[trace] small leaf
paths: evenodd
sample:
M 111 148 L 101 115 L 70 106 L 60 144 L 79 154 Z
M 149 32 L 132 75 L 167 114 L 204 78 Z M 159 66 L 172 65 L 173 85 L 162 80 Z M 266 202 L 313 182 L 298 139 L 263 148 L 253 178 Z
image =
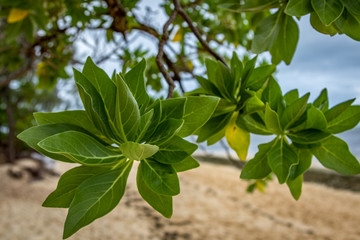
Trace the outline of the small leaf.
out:
M 103 216 L 110 212 L 120 201 L 125 191 L 127 179 L 132 166 L 133 161 L 129 161 L 120 168 L 98 175 L 92 177 L 86 180 L 79 186 L 71 203 L 65 223 L 63 238 L 68 238 L 80 229 L 94 221 L 94 220 Z
M 339 18 L 342 13 L 344 9 L 344 7 L 341 1 L 335 0 L 311 0 L 311 3 L 313 8 L 320 19 L 325 25 L 328 25 L 335 21 L 338 17 Z
M 28 16 L 29 12 L 29 10 L 20 9 L 16 8 L 12 8 L 11 7 L 10 12 L 7 18 L 7 22 L 11 24 L 12 23 L 18 22 L 22 20 Z
M 225 131 L 225 136 L 227 141 L 229 145 L 237 154 L 240 160 L 245 161 L 250 143 L 250 133 L 247 131 L 237 126 L 235 122 L 236 119 L 238 114 L 236 113 L 235 113 L 232 118 L 227 125 Z
M 292 180 L 289 180 L 286 182 L 289 189 L 294 199 L 297 200 L 300 198 L 302 191 L 303 175 L 301 175 L 296 178 L 297 179 Z
M 147 186 L 153 191 L 159 194 L 165 195 L 172 196 L 176 195 L 180 193 L 180 189 L 178 177 L 176 172 L 171 165 L 164 164 L 151 160 L 146 159 L 142 160 L 139 166 L 141 169 L 143 179 Z
M 133 142 L 126 142 L 122 144 L 121 144 L 119 148 L 127 159 L 133 160 L 137 160 L 139 161 L 152 156 L 159 150 L 159 147 L 154 145 L 148 144 L 141 144 Z
M 267 65 L 263 66 L 260 66 L 254 69 L 250 76 L 246 86 L 248 88 L 255 91 L 259 90 L 265 83 L 268 79 L 270 75 L 276 71 L 276 66 L 274 65 Z
M 141 174 L 141 169 L 139 166 L 138 170 L 136 180 L 138 190 L 143 199 L 152 207 L 157 211 L 163 215 L 165 217 L 170 218 L 172 215 L 173 209 L 172 198 L 171 196 L 163 195 L 157 193 L 151 190 L 146 184 L 143 179 L 142 172 Z
M 145 134 L 141 134 L 144 136 L 140 141 L 141 142 L 148 140 L 153 135 L 157 128 L 160 122 L 161 117 L 162 113 L 162 108 L 161 106 L 162 104 L 160 99 L 157 99 L 153 104 L 148 107 L 147 112 L 152 111 L 153 111 L 153 116 Z
M 271 109 L 276 110 L 277 110 L 279 105 L 282 100 L 282 94 L 280 86 L 274 78 L 270 78 L 267 86 L 264 90 L 262 96 L 262 98 L 263 102 L 267 102 L 271 108 Z
M 360 165 L 357 159 L 353 156 L 349 150 L 347 143 L 339 138 L 332 136 L 324 142 L 318 147 L 311 149 L 312 152 L 315 156 L 320 162 L 321 164 L 327 168 L 332 169 L 336 171 L 341 174 L 350 175 L 355 175 L 360 173 Z
M 306 128 L 311 129 L 323 130 L 327 129 L 327 121 L 325 115 L 317 108 L 310 104 L 310 106 L 307 110 L 306 114 L 307 114 L 305 125 Z
M 273 172 L 275 173 L 277 177 L 280 184 L 282 184 L 286 182 L 289 176 L 291 167 L 299 162 L 297 154 L 291 146 L 286 142 L 284 138 L 280 138 L 277 142 L 268 153 L 268 163 Z
M 327 111 L 328 109 L 329 100 L 328 99 L 327 88 L 323 89 L 318 97 L 314 100 L 313 105 L 319 109 L 323 112 Z
M 268 164 L 268 156 L 269 152 L 273 146 L 276 141 L 276 139 L 274 139 L 274 140 L 268 143 L 259 145 L 258 148 L 259 149 L 254 158 L 247 162 L 241 172 L 240 178 L 245 179 L 260 179 L 264 178 L 269 175 L 272 171 Z
M 201 87 L 208 93 L 213 95 L 221 97 L 222 96 L 219 91 L 215 85 L 215 84 L 208 80 L 200 76 L 196 76 L 196 78 Z
M 292 16 L 300 17 L 305 15 L 313 11 L 311 4 L 311 0 L 289 0 L 286 6 L 285 13 Z
M 182 172 L 190 170 L 196 168 L 200 166 L 199 162 L 196 160 L 191 156 L 190 156 L 179 162 L 172 164 L 172 166 L 176 171 L 177 172 Z
M 353 128 L 359 123 L 360 119 L 360 106 L 358 105 L 354 105 L 356 106 L 351 106 L 348 108 L 334 119 L 328 123 L 328 130 L 333 133 L 339 133 Z
M 289 177 L 288 181 L 290 180 L 294 180 L 307 171 L 311 166 L 312 158 L 313 156 L 311 152 L 307 149 L 303 149 L 297 148 L 298 157 L 299 159 L 299 163 L 291 168 Z
M 350 11 L 354 16 L 360 16 L 360 1 L 358 0 L 342 0 L 342 1 L 346 8 L 346 10 Z
M 64 208 L 69 208 L 70 205 L 75 195 L 76 189 L 77 191 L 78 186 L 86 180 L 96 175 L 102 174 L 106 171 L 109 171 L 109 168 L 101 167 L 96 167 L 80 166 L 71 169 L 63 174 L 60 178 L 58 182 L 57 187 L 46 199 L 42 205 L 43 207 Z
M 357 41 L 360 41 L 360 16 L 354 16 L 346 9 L 345 8 L 342 14 L 335 22 L 336 27 L 342 32 L 344 33 L 353 39 Z
M 297 89 L 294 89 L 288 92 L 284 95 L 284 99 L 286 103 L 286 106 L 288 106 L 295 102 L 295 101 L 299 99 L 299 94 Z
M 140 122 L 138 130 L 137 138 L 136 142 L 143 142 L 143 138 L 144 138 L 146 133 L 150 126 L 151 125 L 154 114 L 154 109 L 151 109 L 151 110 L 143 114 L 140 118 Z
M 179 136 L 184 137 L 188 136 L 192 134 L 197 130 L 203 126 L 209 119 L 215 110 L 215 109 L 218 104 L 220 99 L 216 97 L 207 96 L 203 96 L 195 97 L 189 96 L 191 97 L 187 97 L 185 108 L 184 117 L 183 115 L 184 124 L 178 134 Z
M 87 134 L 75 131 L 67 131 L 65 132 L 59 133 L 48 137 L 38 143 L 38 146 L 47 151 L 52 153 L 59 154 L 71 159 L 76 162 L 86 165 L 100 165 L 113 164 L 122 160 L 124 160 L 124 156 L 119 152 L 115 151 L 111 149 L 107 146 L 103 145 L 95 139 L 88 135 Z
M 346 110 L 350 107 L 350 106 L 355 100 L 356 99 L 352 99 L 347 101 L 346 101 L 339 104 L 333 107 L 324 113 L 326 118 L 328 122 L 328 123 L 332 121 L 338 117 Z
M 278 135 L 281 134 L 282 134 L 282 130 L 279 119 L 278 114 L 274 111 L 272 110 L 268 104 L 266 104 L 265 113 L 265 124 L 267 128 L 268 129 L 273 133 Z
M 183 37 L 182 36 L 182 32 L 180 27 L 177 32 L 175 34 L 172 40 L 174 42 L 180 42 L 181 41 Z

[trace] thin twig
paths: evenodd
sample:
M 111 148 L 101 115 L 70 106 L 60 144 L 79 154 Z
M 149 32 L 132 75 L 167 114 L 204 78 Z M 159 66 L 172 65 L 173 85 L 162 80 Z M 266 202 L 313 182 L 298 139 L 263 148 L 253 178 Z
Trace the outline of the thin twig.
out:
M 173 96 L 173 92 L 175 87 L 174 81 L 166 69 L 163 63 L 162 59 L 164 55 L 164 47 L 167 41 L 169 36 L 169 32 L 168 29 L 175 19 L 178 13 L 176 9 L 174 9 L 168 20 L 164 25 L 163 30 L 163 34 L 159 42 L 159 46 L 158 53 L 156 57 L 156 62 L 160 71 L 164 77 L 169 86 L 167 98 L 171 98 Z
M 194 25 L 191 19 L 190 18 L 182 8 L 179 0 L 173 0 L 173 1 L 175 8 L 180 16 L 186 21 L 189 27 L 194 34 L 197 38 L 203 47 L 212 55 L 218 60 L 222 62 L 224 65 L 228 67 L 228 66 L 224 59 L 214 51 L 212 50 L 208 44 L 202 37 L 199 31 Z

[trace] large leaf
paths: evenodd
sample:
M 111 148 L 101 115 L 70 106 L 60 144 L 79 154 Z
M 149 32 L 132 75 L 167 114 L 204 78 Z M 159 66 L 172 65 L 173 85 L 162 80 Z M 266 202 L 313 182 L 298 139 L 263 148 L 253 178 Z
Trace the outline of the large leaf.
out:
M 136 181 L 138 190 L 143 199 L 151 206 L 165 217 L 169 218 L 172 216 L 173 208 L 172 200 L 172 196 L 162 195 L 157 193 L 153 191 L 148 187 L 144 181 L 141 170 L 140 166 L 138 169 Z
M 234 79 L 233 79 L 229 70 L 224 64 L 219 61 L 217 63 L 216 80 L 217 86 L 220 91 L 224 97 L 230 100 L 233 100 L 234 102 L 235 84 Z
M 141 144 L 134 142 L 126 142 L 122 144 L 121 144 L 119 148 L 127 159 L 133 160 L 137 160 L 139 161 L 152 156 L 157 152 L 158 152 L 159 148 L 158 146 L 149 144 Z
M 96 167 L 80 166 L 71 169 L 65 173 L 61 176 L 58 182 L 57 187 L 46 199 L 42 205 L 44 207 L 65 208 L 69 207 L 75 195 L 76 189 L 77 191 L 78 186 L 86 180 L 96 175 L 102 174 L 106 171 L 109 171 L 109 168 L 101 167 Z
M 285 13 L 292 16 L 300 17 L 309 13 L 312 11 L 313 11 L 311 4 L 311 0 L 289 0 L 286 6 Z
M 353 156 L 349 150 L 347 143 L 339 138 L 332 136 L 324 142 L 318 147 L 311 149 L 312 152 L 319 161 L 323 165 L 328 168 L 332 169 L 342 174 L 349 175 L 354 175 L 360 173 L 360 165 L 357 159 Z
M 185 108 L 185 104 L 187 100 L 187 98 L 173 98 L 169 99 L 163 100 L 161 102 L 162 111 L 161 122 L 170 118 L 177 119 L 182 119 L 184 114 Z
M 281 135 L 283 131 L 281 127 L 279 118 L 277 113 L 271 109 L 269 105 L 267 103 L 265 111 L 265 124 L 268 130 L 269 130 L 273 133 L 279 135 L 280 133 Z
M 214 112 L 217 105 L 220 99 L 216 97 L 206 96 L 202 96 L 196 97 L 189 96 L 187 99 L 185 107 L 185 111 L 183 116 L 184 124 L 178 134 L 179 136 L 184 137 L 188 136 L 192 134 L 206 123 Z
M 272 56 L 272 63 L 277 64 L 282 60 L 288 65 L 289 65 L 295 52 L 297 44 L 299 37 L 299 30 L 298 26 L 293 17 L 285 14 L 281 14 L 280 27 L 280 29 L 276 38 L 271 47 L 270 52 Z
M 63 238 L 68 238 L 81 228 L 91 223 L 96 219 L 105 215 L 113 209 L 120 201 L 125 191 L 127 179 L 132 166 L 133 161 L 129 161 L 119 168 L 99 175 L 96 175 L 88 179 L 81 183 L 77 190 L 69 208 L 68 214 L 65 222 Z
M 288 144 L 284 138 L 280 138 L 277 142 L 268 153 L 268 163 L 273 172 L 275 173 L 277 177 L 280 184 L 282 184 L 286 182 L 289 176 L 290 172 L 290 168 L 298 163 L 298 156 L 294 149 Z
M 298 155 L 299 161 L 297 165 L 295 165 L 291 168 L 289 177 L 288 181 L 290 180 L 294 180 L 307 171 L 311 166 L 312 159 L 313 155 L 312 154 L 308 149 L 304 149 L 296 148 Z
M 119 131 L 124 141 L 128 140 L 133 142 L 136 138 L 136 136 L 140 123 L 140 114 L 138 105 L 133 95 L 121 76 L 117 75 L 116 82 L 117 89 L 116 100 L 115 126 Z M 114 101 L 115 97 L 113 100 Z
M 357 16 L 360 16 L 360 1 L 358 0 L 342 0 L 343 3 L 348 11 L 350 11 L 353 15 Z
M 297 89 L 294 89 L 288 92 L 284 95 L 284 100 L 286 104 L 286 106 L 288 106 L 295 102 L 295 101 L 299 99 L 299 94 Z
M 274 65 L 263 65 L 265 66 L 261 66 L 254 69 L 250 76 L 246 86 L 252 90 L 256 91 L 260 89 L 265 83 L 268 79 L 271 74 L 275 72 L 276 68 L 276 66 Z
M 165 195 L 172 196 L 176 195 L 180 193 L 180 189 L 178 177 L 176 172 L 172 166 L 160 163 L 156 161 L 152 160 L 144 159 L 146 160 L 142 160 L 139 166 L 141 170 L 144 181 L 151 190 L 159 194 Z
M 354 105 L 356 106 L 351 106 L 344 111 L 344 112 L 334 119 L 328 123 L 328 130 L 333 133 L 339 133 L 353 128 L 359 123 L 360 119 L 360 106 L 358 105 Z
M 282 101 L 282 94 L 281 89 L 279 85 L 275 79 L 271 77 L 268 82 L 268 84 L 266 88 L 265 88 L 263 92 L 262 97 L 263 102 L 267 102 L 273 110 L 277 110 L 280 102 Z
M 169 118 L 161 123 L 158 127 L 153 135 L 148 141 L 149 143 L 157 145 L 166 141 L 170 139 L 176 134 L 178 133 L 182 126 L 184 122 L 182 119 L 175 119 Z
M 312 27 L 319 32 L 325 34 L 329 34 L 327 35 L 333 36 L 340 31 L 335 27 L 335 23 L 333 23 L 329 25 L 325 25 L 320 19 L 318 15 L 314 12 L 310 14 L 310 22 Z
M 284 128 L 285 129 L 298 120 L 305 111 L 306 109 L 308 99 L 310 95 L 310 93 L 307 93 L 302 97 L 295 101 L 293 103 L 286 107 L 282 115 L 280 120 L 281 124 Z
M 152 157 L 157 161 L 166 164 L 173 164 L 179 162 L 183 160 L 193 153 L 198 147 L 197 145 L 189 142 L 177 136 L 174 136 L 174 137 L 164 143 L 159 145 L 159 151 Z
M 19 139 L 27 143 L 28 145 L 44 155 L 49 157 L 53 159 L 65 162 L 74 162 L 73 160 L 61 155 L 49 152 L 38 146 L 38 143 L 44 139 L 50 136 L 60 133 L 72 130 L 82 131 L 82 129 L 73 125 L 61 124 L 45 124 L 47 125 L 42 125 L 29 128 L 24 131 L 17 136 Z
M 307 110 L 306 112 L 307 116 L 305 124 L 305 127 L 308 129 L 314 129 L 323 130 L 327 129 L 327 121 L 325 116 L 322 111 L 310 104 L 310 106 Z
M 341 31 L 353 39 L 357 41 L 360 41 L 360 16 L 355 16 L 350 13 L 347 9 L 344 9 L 344 11 L 342 14 L 335 22 L 336 27 L 341 30 Z
M 346 101 L 339 104 L 333 107 L 324 113 L 326 118 L 328 122 L 328 123 L 332 121 L 341 115 L 344 111 L 348 109 L 355 100 L 356 99 L 353 99 Z
M 297 132 L 289 133 L 286 135 L 294 142 L 302 144 L 311 144 L 316 143 L 325 139 L 331 136 L 331 133 L 320 131 L 322 130 L 312 129 L 306 129 Z
M 276 140 L 276 139 L 268 143 L 258 145 L 258 151 L 255 155 L 254 158 L 247 162 L 241 172 L 240 178 L 245 179 L 260 179 L 264 178 L 269 175 L 272 171 L 269 165 L 268 164 L 268 155 Z
M 326 25 L 328 25 L 335 21 L 338 17 L 339 18 L 342 13 L 344 9 L 344 7 L 341 1 L 337 0 L 311 0 L 311 4 L 313 8 L 319 17 L 322 22 Z
M 112 150 L 107 146 L 103 145 L 95 139 L 87 134 L 75 131 L 67 131 L 65 132 L 59 133 L 48 137 L 38 143 L 41 148 L 47 151 L 55 154 L 59 154 L 69 158 L 76 162 L 86 165 L 100 165 L 113 164 L 125 159 L 122 153 L 117 151 Z
M 140 62 L 124 75 L 124 80 L 131 91 L 138 104 L 138 106 L 146 106 L 148 103 L 150 99 L 146 91 L 145 78 L 146 61 L 143 58 Z
M 149 106 L 147 111 L 145 114 L 149 112 L 149 111 L 153 111 L 153 115 L 145 133 L 142 133 L 143 136 L 140 141 L 141 142 L 148 140 L 153 134 L 156 130 L 160 122 L 162 113 L 162 108 L 161 106 L 162 104 L 160 99 L 158 99 L 150 106 Z
M 203 127 L 199 129 L 198 134 L 197 142 L 202 142 L 206 140 L 210 137 L 214 135 L 220 131 L 226 126 L 230 119 L 232 115 L 232 113 L 227 113 L 229 114 L 226 114 L 211 118 Z
M 200 76 L 196 76 L 197 81 L 198 81 L 201 86 L 207 93 L 217 96 L 221 97 L 221 95 L 214 83 L 213 83 L 207 79 L 204 78 Z
M 152 119 L 154 114 L 154 110 L 152 108 L 151 110 L 143 114 L 140 118 L 140 122 L 138 130 L 137 138 L 136 142 L 140 142 L 141 143 L 143 139 L 144 138 L 146 133 L 152 122 Z
M 199 167 L 200 165 L 198 161 L 196 160 L 191 156 L 190 156 L 179 162 L 172 164 L 172 166 L 176 171 L 177 172 L 182 172 Z

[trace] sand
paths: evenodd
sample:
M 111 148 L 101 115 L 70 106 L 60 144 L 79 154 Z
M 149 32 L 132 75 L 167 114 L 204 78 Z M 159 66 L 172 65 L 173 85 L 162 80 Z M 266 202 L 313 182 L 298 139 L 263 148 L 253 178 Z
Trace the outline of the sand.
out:
M 202 163 L 200 168 L 181 174 L 181 194 L 174 198 L 174 214 L 170 220 L 163 217 L 148 206 L 137 193 L 135 181 L 136 164 L 130 175 L 126 192 L 120 203 L 111 213 L 87 226 L 68 239 L 75 240 L 103 240 L 133 240 L 154 239 L 169 240 L 176 239 L 181 240 L 185 239 L 208 240 L 216 239 L 237 240 L 273 240 L 313 239 L 330 240 L 353 240 L 360 239 L 360 194 L 343 190 L 337 190 L 313 183 L 304 183 L 303 193 L 299 201 L 293 200 L 286 187 L 274 181 L 270 183 L 265 194 L 258 192 L 251 194 L 246 193 L 247 182 L 239 180 L 239 170 L 229 166 L 214 165 L 207 163 Z M 42 202 L 49 193 L 56 188 L 58 177 L 48 177 L 44 180 L 29 183 L 26 179 L 16 180 L 9 178 L 6 173 L 7 167 L 3 166 L 0 169 L 0 240 L 44 240 L 61 239 L 63 224 L 67 213 L 66 209 L 51 209 L 41 207 Z M 69 164 L 58 164 L 58 171 L 63 172 L 73 166 Z

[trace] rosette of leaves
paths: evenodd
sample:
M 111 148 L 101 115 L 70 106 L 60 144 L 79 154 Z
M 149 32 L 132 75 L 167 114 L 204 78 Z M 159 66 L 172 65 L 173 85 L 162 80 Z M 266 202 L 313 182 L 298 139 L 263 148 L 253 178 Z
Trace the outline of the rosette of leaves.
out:
M 214 113 L 206 124 L 195 133 L 198 135 L 197 142 L 207 141 L 208 146 L 217 142 L 225 136 L 230 146 L 237 154 L 241 160 L 245 160 L 250 142 L 250 133 L 247 129 L 240 125 L 235 123 L 236 119 L 241 115 L 250 115 L 265 108 L 265 105 L 260 97 L 271 75 L 276 69 L 274 65 L 262 64 L 264 65 L 255 68 L 256 58 L 243 62 L 239 60 L 238 56 L 234 53 L 231 60 L 231 70 L 220 62 L 206 59 L 206 64 L 208 79 L 198 76 L 196 77 L 201 87 L 188 94 L 191 95 L 204 95 L 221 97 L 221 99 Z M 260 133 L 271 133 L 267 131 Z
M 124 75 L 120 74 L 115 74 L 110 78 L 88 58 L 82 72 L 74 70 L 75 81 L 85 110 L 81 110 L 47 113 L 34 113 L 38 125 L 23 131 L 18 137 L 39 152 L 49 157 L 63 162 L 76 163 L 81 165 L 68 171 L 61 176 L 56 190 L 49 195 L 43 204 L 44 207 L 70 208 L 65 222 L 63 238 L 67 238 L 83 227 L 111 211 L 119 202 L 124 194 L 128 176 L 134 161 L 139 161 L 137 176 L 137 189 L 145 201 L 164 216 L 169 218 L 172 214 L 172 197 L 180 193 L 180 188 L 177 173 L 198 167 L 198 162 L 190 156 L 198 146 L 183 139 L 201 127 L 211 116 L 219 102 L 218 98 L 209 96 L 167 99 L 165 100 L 157 99 L 150 104 L 150 98 L 146 92 L 144 74 L 146 63 L 144 59 Z

